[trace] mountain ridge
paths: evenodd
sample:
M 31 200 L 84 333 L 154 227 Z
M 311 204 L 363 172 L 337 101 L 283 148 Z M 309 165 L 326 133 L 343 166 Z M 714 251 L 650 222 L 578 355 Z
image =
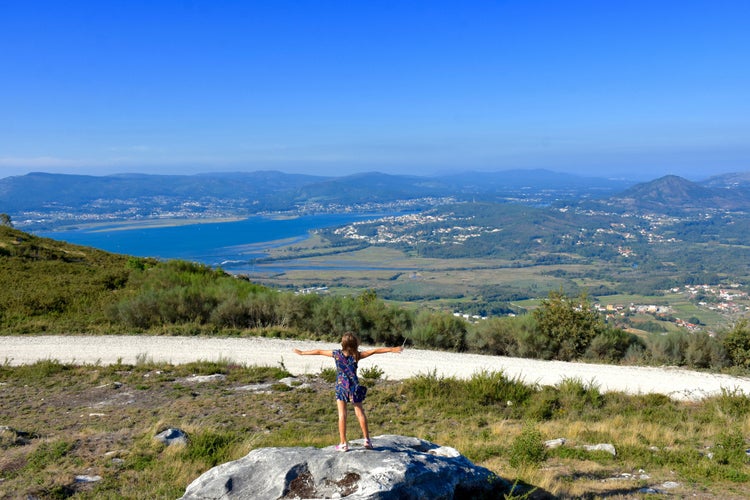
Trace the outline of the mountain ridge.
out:
M 409 201 L 412 209 L 425 208 L 443 200 L 501 203 L 521 203 L 538 206 L 563 204 L 619 211 L 650 211 L 667 214 L 711 210 L 750 210 L 750 173 L 733 173 L 715 176 L 699 183 L 672 175 L 637 184 L 619 179 L 592 177 L 536 169 L 486 172 L 470 171 L 432 176 L 388 174 L 375 171 L 339 176 L 289 174 L 274 170 L 176 175 L 134 173 L 99 176 L 37 172 L 0 179 L 0 211 L 22 221 L 47 221 L 48 228 L 56 214 L 66 214 L 59 219 L 73 220 L 83 214 L 111 214 L 116 220 L 161 217 L 189 213 L 191 217 L 241 217 L 261 213 L 307 210 L 334 211 L 366 206 L 396 204 Z

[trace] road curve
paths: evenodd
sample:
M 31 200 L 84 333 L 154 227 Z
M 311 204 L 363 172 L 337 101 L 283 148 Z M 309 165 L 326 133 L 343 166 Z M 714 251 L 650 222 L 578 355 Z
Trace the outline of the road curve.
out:
M 0 336 L 0 361 L 12 366 L 47 360 L 79 364 L 114 364 L 118 362 L 129 364 L 147 361 L 181 364 L 189 362 L 226 360 L 248 365 L 273 366 L 283 365 L 292 374 L 318 373 L 322 368 L 334 366 L 330 358 L 295 355 L 291 349 L 336 349 L 339 345 L 332 343 L 262 338 L 228 338 L 161 336 Z M 631 393 L 661 393 L 680 400 L 695 400 L 721 393 L 722 389 L 750 394 L 750 377 L 740 377 L 668 367 L 639 367 L 538 360 L 414 349 L 406 348 L 402 354 L 385 354 L 370 357 L 360 362 L 360 367 L 378 366 L 389 380 L 399 380 L 422 374 L 434 373 L 445 377 L 468 378 L 480 371 L 499 371 L 530 384 L 553 385 L 568 377 L 595 384 L 603 391 L 617 391 Z

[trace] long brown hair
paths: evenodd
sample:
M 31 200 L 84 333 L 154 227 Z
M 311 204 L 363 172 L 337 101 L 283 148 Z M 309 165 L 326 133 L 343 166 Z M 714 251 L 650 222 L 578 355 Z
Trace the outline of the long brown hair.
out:
M 359 361 L 359 340 L 355 334 L 351 332 L 345 332 L 342 337 L 341 343 L 344 354 L 348 356 L 353 356 Z

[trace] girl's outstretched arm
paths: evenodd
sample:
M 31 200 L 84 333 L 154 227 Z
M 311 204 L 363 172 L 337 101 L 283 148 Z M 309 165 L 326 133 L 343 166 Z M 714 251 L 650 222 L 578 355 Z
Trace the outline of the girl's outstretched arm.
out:
M 333 357 L 333 352 L 330 350 L 323 350 L 319 349 L 309 350 L 304 351 L 294 348 L 293 352 L 299 355 L 321 355 L 329 357 Z
M 360 352 L 359 358 L 362 359 L 370 356 L 375 354 L 392 353 L 401 353 L 403 350 L 403 346 L 396 347 L 385 347 L 368 350 Z

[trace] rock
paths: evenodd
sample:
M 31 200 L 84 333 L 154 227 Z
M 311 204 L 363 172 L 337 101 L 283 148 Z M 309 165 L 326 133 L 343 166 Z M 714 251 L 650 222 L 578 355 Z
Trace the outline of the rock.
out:
M 272 392 L 275 385 L 282 384 L 293 389 L 304 389 L 310 387 L 309 384 L 300 382 L 298 378 L 294 377 L 286 377 L 274 382 L 252 384 L 234 388 L 238 391 L 244 391 L 260 393 L 268 393 Z
M 660 494 L 659 490 L 655 489 L 651 487 L 643 487 L 638 490 L 639 493 L 644 494 Z
M 511 489 L 510 483 L 498 477 L 490 470 L 477 466 L 452 448 L 440 446 L 417 438 L 391 435 L 373 437 L 374 450 L 363 449 L 361 440 L 350 442 L 350 452 L 336 452 L 333 447 L 257 448 L 241 459 L 212 468 L 192 482 L 187 488 L 181 500 L 228 499 L 330 498 L 369 499 L 442 499 L 483 497 L 500 498 Z
M 187 444 L 188 438 L 187 434 L 183 431 L 179 429 L 173 428 L 169 428 L 160 433 L 155 436 L 155 439 L 163 443 L 168 446 L 176 444 Z
M 210 375 L 193 375 L 184 379 L 183 380 L 187 383 L 198 383 L 217 382 L 224 381 L 227 377 L 223 374 L 214 374 Z
M 21 431 L 6 425 L 2 425 L 0 428 L 0 441 L 5 441 L 9 444 L 16 445 L 26 445 L 30 443 L 33 438 L 38 437 L 34 434 L 29 432 Z
M 604 451 L 613 455 L 616 456 L 616 450 L 613 444 L 606 443 L 602 443 L 594 445 L 584 445 L 581 447 L 587 451 Z
M 91 483 L 98 482 L 102 480 L 102 477 L 97 475 L 78 475 L 76 476 L 75 477 L 75 482 L 84 483 Z
M 557 448 L 564 445 L 566 443 L 566 439 L 564 438 L 559 438 L 555 439 L 549 440 L 544 443 L 544 447 L 552 449 Z

